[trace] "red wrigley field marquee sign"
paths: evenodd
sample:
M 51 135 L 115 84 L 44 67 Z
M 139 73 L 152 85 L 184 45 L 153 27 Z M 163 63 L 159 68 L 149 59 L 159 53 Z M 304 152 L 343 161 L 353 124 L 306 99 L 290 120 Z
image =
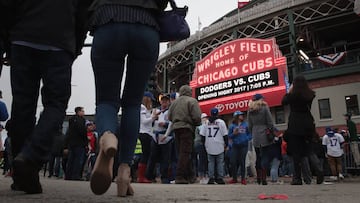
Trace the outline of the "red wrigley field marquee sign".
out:
M 232 41 L 222 45 L 213 51 L 204 58 L 197 62 L 190 85 L 193 91 L 193 97 L 197 99 L 203 112 L 209 113 L 211 108 L 218 107 L 220 114 L 225 114 L 232 113 L 236 110 L 246 111 L 248 108 L 248 104 L 254 94 L 258 93 L 263 95 L 269 106 L 277 106 L 281 104 L 282 97 L 286 92 L 287 69 L 286 62 L 286 57 L 282 56 L 274 38 L 268 39 L 243 38 Z

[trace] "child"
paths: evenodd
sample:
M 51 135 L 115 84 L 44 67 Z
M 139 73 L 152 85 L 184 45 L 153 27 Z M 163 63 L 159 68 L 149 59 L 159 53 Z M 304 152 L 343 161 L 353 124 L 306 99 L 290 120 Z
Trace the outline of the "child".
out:
M 214 107 L 211 111 L 211 116 L 208 123 L 200 130 L 200 135 L 203 136 L 201 141 L 205 142 L 205 145 L 208 156 L 208 169 L 210 180 L 209 178 L 208 184 L 214 184 L 215 182 L 218 184 L 225 184 L 223 179 L 224 173 L 224 149 L 227 147 L 228 143 L 227 135 L 228 131 L 225 123 L 222 119 L 218 118 L 218 109 Z M 217 166 L 216 170 L 217 172 L 217 176 L 215 180 L 215 165 Z
M 324 135 L 322 143 L 325 149 L 325 151 L 327 155 L 328 163 L 329 163 L 332 174 L 332 175 L 337 177 L 336 180 L 340 177 L 344 178 L 342 177 L 344 176 L 340 175 L 340 170 L 341 172 L 342 168 L 341 158 L 343 154 L 342 145 L 344 142 L 344 138 L 340 135 L 342 134 L 334 133 L 334 131 L 329 127 L 327 128 L 326 129 L 326 135 Z

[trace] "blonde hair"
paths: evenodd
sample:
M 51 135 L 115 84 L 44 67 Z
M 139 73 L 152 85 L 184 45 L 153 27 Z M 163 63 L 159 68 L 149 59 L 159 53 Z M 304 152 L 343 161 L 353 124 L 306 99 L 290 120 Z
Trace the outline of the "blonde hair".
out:
M 255 101 L 251 100 L 250 99 L 249 106 L 249 110 L 251 111 L 255 111 L 260 110 L 263 106 L 267 106 L 268 105 L 267 102 L 266 102 L 262 99 L 260 99 Z
M 148 110 L 152 109 L 152 102 L 151 98 L 144 96 L 142 100 L 142 103 Z

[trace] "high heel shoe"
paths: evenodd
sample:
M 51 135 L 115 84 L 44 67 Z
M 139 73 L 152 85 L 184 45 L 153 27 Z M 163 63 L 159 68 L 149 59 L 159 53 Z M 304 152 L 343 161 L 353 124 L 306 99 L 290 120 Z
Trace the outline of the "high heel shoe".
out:
M 130 168 L 128 164 L 124 163 L 121 163 L 118 169 L 118 175 L 116 180 L 117 186 L 117 195 L 121 197 L 124 197 L 128 195 L 134 195 L 134 191 L 131 185 L 130 184 L 131 179 L 130 172 Z
M 105 131 L 101 137 L 99 142 L 100 148 L 98 156 L 94 165 L 93 171 L 90 178 L 90 185 L 91 189 L 94 194 L 99 195 L 103 194 L 107 191 L 110 186 L 112 182 L 114 157 L 117 151 L 118 141 L 115 135 L 109 131 Z

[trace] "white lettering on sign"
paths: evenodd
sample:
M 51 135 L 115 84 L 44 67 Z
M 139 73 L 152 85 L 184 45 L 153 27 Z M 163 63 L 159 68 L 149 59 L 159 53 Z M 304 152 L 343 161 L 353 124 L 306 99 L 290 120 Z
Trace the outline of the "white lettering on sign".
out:
M 250 83 L 264 80 L 272 78 L 271 77 L 271 76 L 270 72 L 263 72 L 265 73 L 261 73 L 249 76 L 248 78 L 248 82 L 250 82 Z
M 270 53 L 271 49 L 271 45 L 269 44 L 262 44 L 255 42 L 240 42 L 240 51 L 243 52 L 263 53 Z
M 234 53 L 235 52 L 236 44 L 230 44 L 230 45 L 222 47 L 218 49 L 201 63 L 197 65 L 198 72 L 200 73 L 204 71 L 210 67 L 216 62 L 229 55 Z
M 230 88 L 232 87 L 232 85 L 231 81 L 229 81 L 221 83 L 208 86 L 204 87 L 201 87 L 200 90 L 200 94 L 202 94 L 206 93 L 220 90 Z
M 206 83 L 216 82 L 220 80 L 224 80 L 231 77 L 236 76 L 238 75 L 238 71 L 239 71 L 237 67 L 230 67 L 232 68 L 227 68 L 224 70 L 215 71 L 211 73 L 202 75 L 197 78 L 197 82 L 199 86 L 200 85 Z
M 234 102 L 228 103 L 226 103 L 224 104 L 225 108 L 224 110 L 234 110 L 240 108 L 247 108 L 250 100 L 243 100 L 241 101 Z
M 261 69 L 272 67 L 273 65 L 273 58 L 271 57 L 267 57 L 265 60 L 261 59 L 256 61 L 252 61 L 247 63 L 244 63 L 242 67 L 242 72 L 245 73 L 253 72 L 259 70 L 263 70 Z

